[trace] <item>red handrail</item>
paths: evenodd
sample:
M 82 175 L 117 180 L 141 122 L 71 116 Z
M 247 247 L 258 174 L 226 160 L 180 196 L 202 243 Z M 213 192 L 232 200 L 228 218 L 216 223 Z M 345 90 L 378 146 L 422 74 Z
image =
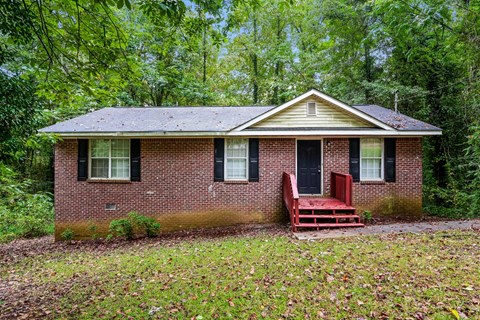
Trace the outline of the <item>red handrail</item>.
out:
M 283 196 L 285 204 L 289 212 L 292 229 L 293 231 L 297 231 L 295 225 L 299 223 L 299 208 L 298 204 L 299 198 L 296 180 L 295 175 L 283 172 Z
M 330 193 L 332 198 L 335 198 L 345 203 L 346 205 L 351 206 L 352 204 L 352 196 L 353 180 L 351 175 L 334 172 L 331 172 L 331 180 Z

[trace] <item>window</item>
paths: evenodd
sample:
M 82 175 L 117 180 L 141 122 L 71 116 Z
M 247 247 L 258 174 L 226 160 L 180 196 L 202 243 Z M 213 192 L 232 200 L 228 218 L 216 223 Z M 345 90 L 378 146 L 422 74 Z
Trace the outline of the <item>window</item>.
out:
M 383 139 L 372 138 L 370 139 L 360 139 L 360 152 L 361 156 L 360 167 L 360 180 L 383 180 Z
M 248 176 L 247 167 L 248 169 L 248 139 L 226 139 L 225 168 L 226 176 L 226 180 L 247 180 Z
M 307 115 L 310 116 L 316 116 L 317 114 L 317 109 L 316 102 L 307 102 Z
M 130 176 L 130 140 L 120 139 L 115 139 L 111 140 L 105 139 L 99 139 L 97 140 L 90 140 L 90 178 L 121 179 L 128 179 Z

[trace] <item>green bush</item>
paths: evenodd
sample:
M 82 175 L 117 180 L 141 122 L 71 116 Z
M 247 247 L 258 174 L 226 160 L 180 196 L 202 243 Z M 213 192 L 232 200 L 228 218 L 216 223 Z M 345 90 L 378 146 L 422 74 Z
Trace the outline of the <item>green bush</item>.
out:
M 39 193 L 33 194 L 28 191 L 32 182 L 31 180 L 18 181 L 13 171 L 0 163 L 0 242 L 4 242 L 9 241 L 15 238 L 26 237 L 35 237 L 53 233 L 53 224 L 54 220 L 53 203 L 51 194 L 45 193 Z
M 133 227 L 129 219 L 125 218 L 121 219 L 117 219 L 110 222 L 109 230 L 113 236 L 123 236 L 128 240 L 129 240 L 133 239 L 134 235 L 133 231 Z
M 71 241 L 73 239 L 74 235 L 74 234 L 73 230 L 72 230 L 68 228 L 69 229 L 64 230 L 61 234 L 62 239 L 66 241 Z
M 99 238 L 99 234 L 97 232 L 97 226 L 93 224 L 90 224 L 88 228 L 91 233 L 91 236 L 93 240 L 97 240 Z
M 366 211 L 363 211 L 362 216 L 363 220 L 367 222 L 371 221 L 373 218 L 372 212 L 368 210 L 364 210 Z
M 160 228 L 160 224 L 154 219 L 140 214 L 133 211 L 127 214 L 127 218 L 118 219 L 114 220 L 110 223 L 109 230 L 110 233 L 109 238 L 113 236 L 122 236 L 129 240 L 133 239 L 135 234 L 144 234 L 148 237 L 153 237 L 157 236 Z
M 145 216 L 133 211 L 128 214 L 128 218 L 132 223 L 133 227 L 140 233 L 144 231 L 148 238 L 149 237 L 154 237 L 158 235 L 159 227 L 160 229 L 160 224 L 154 219 L 150 217 Z

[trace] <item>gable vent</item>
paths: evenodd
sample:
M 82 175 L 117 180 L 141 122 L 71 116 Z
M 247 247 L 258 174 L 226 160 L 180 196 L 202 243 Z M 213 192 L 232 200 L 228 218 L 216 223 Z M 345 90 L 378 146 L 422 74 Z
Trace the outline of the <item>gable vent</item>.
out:
M 316 116 L 317 114 L 317 106 L 316 102 L 307 102 L 307 115 L 310 116 Z

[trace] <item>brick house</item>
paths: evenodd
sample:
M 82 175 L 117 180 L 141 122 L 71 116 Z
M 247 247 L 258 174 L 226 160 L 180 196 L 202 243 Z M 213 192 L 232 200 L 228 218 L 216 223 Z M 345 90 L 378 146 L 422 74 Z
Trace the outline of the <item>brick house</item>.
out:
M 376 215 L 389 215 L 405 217 L 418 217 L 422 212 L 422 136 L 441 134 L 441 129 L 387 109 L 373 105 L 350 106 L 316 90 L 312 90 L 280 106 L 123 108 L 105 108 L 40 130 L 41 132 L 54 133 L 61 137 L 55 148 L 55 204 L 56 238 L 67 228 L 71 228 L 78 237 L 88 237 L 90 225 L 96 225 L 98 233 L 106 233 L 110 220 L 122 217 L 132 210 L 154 217 L 160 222 L 162 231 L 250 223 L 265 223 L 285 221 L 289 218 L 282 199 L 282 173 L 287 172 L 297 176 L 298 194 L 320 197 L 330 194 L 331 172 L 350 174 L 353 179 L 352 204 L 357 210 L 369 210 Z

